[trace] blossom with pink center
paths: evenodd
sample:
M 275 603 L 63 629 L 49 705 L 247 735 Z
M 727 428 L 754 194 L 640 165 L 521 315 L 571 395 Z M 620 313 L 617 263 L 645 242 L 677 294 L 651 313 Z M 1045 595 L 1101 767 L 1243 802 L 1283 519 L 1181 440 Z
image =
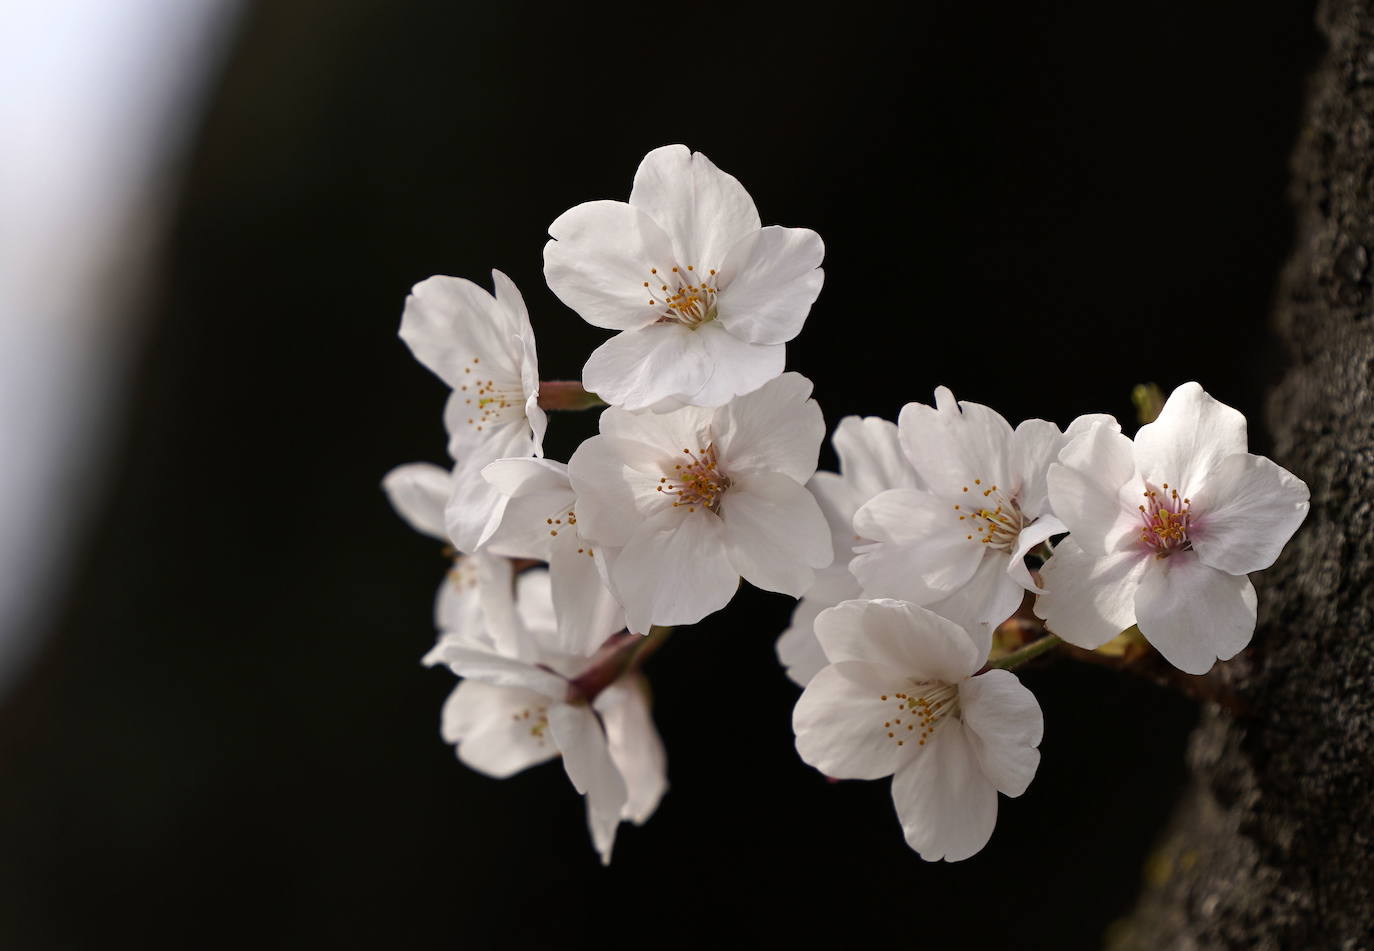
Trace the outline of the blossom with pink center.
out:
M 1188 673 L 1204 674 L 1217 659 L 1229 659 L 1250 643 L 1256 623 L 1256 595 L 1247 573 L 1270 567 L 1307 514 L 1310 497 L 1305 483 L 1268 459 L 1248 452 L 1245 416 L 1207 395 L 1198 383 L 1187 383 L 1174 390 L 1157 419 L 1141 428 L 1134 441 L 1109 429 L 1092 430 L 1067 444 L 1049 474 L 1049 494 L 1055 512 L 1071 531 L 1042 570 L 1044 593 L 1036 600 L 1035 611 L 1060 638 L 1083 648 L 1096 648 L 1132 625 L 1172 664 Z
M 614 406 L 602 412 L 599 435 L 585 441 L 569 461 L 568 472 L 576 497 L 577 531 L 604 558 L 610 590 L 624 607 L 629 630 L 645 634 L 652 625 L 692 624 L 729 603 L 741 577 L 758 587 L 799 597 L 812 585 L 816 570 L 827 566 L 833 558 L 826 520 L 805 484 L 814 472 L 825 426 L 809 380 L 789 372 L 715 410 L 689 406 L 664 414 L 634 414 Z

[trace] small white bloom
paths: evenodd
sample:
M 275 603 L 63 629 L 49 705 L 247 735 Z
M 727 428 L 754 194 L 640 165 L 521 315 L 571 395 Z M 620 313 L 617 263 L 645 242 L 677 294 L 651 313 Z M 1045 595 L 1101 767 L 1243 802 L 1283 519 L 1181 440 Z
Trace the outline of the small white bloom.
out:
M 591 325 L 621 332 L 596 350 L 584 368 L 583 385 L 609 403 L 632 410 L 681 404 L 714 407 L 755 389 L 783 372 L 785 343 L 797 335 L 822 285 L 823 244 L 817 234 L 807 229 L 762 226 L 753 201 L 737 180 L 681 144 L 650 151 L 637 170 L 629 202 L 595 201 L 575 206 L 552 223 L 544 253 L 546 281 L 556 295 Z
M 535 342 L 524 302 L 516 286 L 502 273 L 493 269 L 494 296 L 469 280 L 438 275 L 416 284 L 405 304 L 400 334 L 418 360 L 453 388 L 443 416 L 449 435 L 449 451 L 458 464 L 446 513 L 447 531 L 460 551 L 474 552 L 498 524 L 503 497 L 479 475 L 484 466 L 497 458 L 540 456 L 547 417 L 538 405 L 539 380 Z
M 824 609 L 861 596 L 861 586 L 848 568 L 856 546 L 870 541 L 854 533 L 853 517 L 861 506 L 885 490 L 917 486 L 918 479 L 902 452 L 896 424 L 879 418 L 850 416 L 839 421 L 831 440 L 840 460 L 840 473 L 816 472 L 808 484 L 830 526 L 834 555 L 833 564 L 817 573 L 816 580 L 795 608 L 790 625 L 779 638 L 776 651 L 790 678 L 803 687 L 827 662 L 814 633 L 814 619 Z
M 501 779 L 561 754 L 566 772 L 577 791 L 586 797 L 588 826 L 603 863 L 609 863 L 617 828 L 622 819 L 641 824 L 652 814 L 666 789 L 666 755 L 650 715 L 641 677 L 625 675 L 599 692 L 590 705 L 578 696 L 572 681 L 589 666 L 586 658 L 572 658 L 558 651 L 549 573 L 539 570 L 523 573 L 517 580 L 516 611 L 497 613 L 513 630 L 497 634 L 496 641 L 515 645 L 512 651 L 449 642 L 441 650 L 442 660 L 464 679 L 454 690 L 443 709 L 441 732 L 447 741 L 455 744 L 459 759 L 474 770 Z
M 1096 648 L 1133 624 L 1171 664 L 1191 674 L 1205 673 L 1217 659 L 1230 659 L 1250 642 L 1256 622 L 1256 595 L 1246 573 L 1269 567 L 1306 516 L 1309 496 L 1306 484 L 1267 458 L 1248 453 L 1245 416 L 1207 395 L 1198 383 L 1189 382 L 1173 391 L 1156 421 L 1141 427 L 1134 441 L 1108 429 L 1097 429 L 1067 444 L 1048 477 L 1054 510 L 1072 532 L 1041 571 L 1047 592 L 1039 597 L 1034 610 L 1058 636 L 1082 648 Z
M 612 633 L 624 628 L 624 614 L 603 581 L 594 545 L 581 537 L 578 528 L 576 499 L 565 464 L 546 459 L 500 459 L 483 469 L 484 478 L 499 489 L 508 500 L 498 528 L 483 549 L 495 555 L 543 560 L 549 564 L 554 608 L 557 618 L 557 647 L 562 653 L 590 657 Z
M 825 426 L 818 405 L 809 398 L 811 382 L 790 372 L 716 410 L 688 406 L 671 413 L 636 415 L 612 406 L 600 416 L 600 435 L 585 441 L 569 462 L 569 472 L 576 495 L 579 533 L 602 549 L 611 588 L 625 609 L 630 631 L 645 633 L 651 625 L 692 624 L 729 603 L 741 577 L 760 588 L 799 596 L 811 586 L 816 571 L 832 560 L 830 535 L 823 513 L 804 484 L 814 472 Z
M 997 814 L 997 792 L 1016 798 L 1028 787 L 1038 767 L 1044 717 L 1034 696 L 1009 671 L 993 670 L 974 676 L 984 661 L 963 628 L 923 608 L 898 600 L 853 600 L 820 613 L 815 630 L 829 662 L 809 683 L 795 707 L 793 720 L 797 749 L 803 760 L 831 778 L 875 779 L 893 775 L 892 795 L 908 844 L 928 861 L 965 859 L 982 849 L 991 836 Z
M 1023 421 L 1015 430 L 997 412 L 974 402 L 956 402 L 947 387 L 936 389 L 936 407 L 911 402 L 901 410 L 898 427 L 903 449 L 922 486 L 885 491 L 864 505 L 854 516 L 855 533 L 875 541 L 861 550 L 850 565 L 868 597 L 895 597 L 923 605 L 967 627 L 984 657 L 989 652 L 992 629 L 1014 613 L 1026 591 L 1039 591 L 1023 560 L 1026 554 L 1051 536 L 1068 530 L 1052 513 L 1046 486 L 1046 472 L 1067 439 L 1100 424 L 1120 429 L 1110 417 L 1080 417 L 1064 435 L 1053 423 L 1037 419 Z

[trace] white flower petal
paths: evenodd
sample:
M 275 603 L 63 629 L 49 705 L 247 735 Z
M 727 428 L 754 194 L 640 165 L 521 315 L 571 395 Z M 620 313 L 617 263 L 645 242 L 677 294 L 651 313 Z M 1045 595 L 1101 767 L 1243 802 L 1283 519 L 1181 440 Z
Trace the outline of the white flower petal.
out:
M 487 441 L 472 446 L 458 459 L 453 474 L 453 491 L 445 510 L 446 529 L 455 547 L 465 553 L 474 552 L 486 542 L 500 525 L 507 499 L 498 488 L 483 478 L 482 471 L 489 463 L 504 457 L 527 457 L 533 450 L 533 443 L 527 427 L 523 425 L 507 426 L 493 433 Z
M 849 567 L 870 596 L 897 597 L 917 603 L 928 603 L 948 596 L 972 577 L 988 548 L 969 530 L 951 505 L 925 491 L 914 489 L 896 489 L 881 493 L 861 507 L 854 517 L 854 532 L 876 543 L 859 549 Z
M 630 205 L 642 210 L 659 223 L 671 238 L 680 266 L 690 265 L 704 273 L 721 267 L 730 248 L 744 236 L 758 230 L 761 223 L 753 201 L 738 180 L 717 168 L 704 154 L 690 152 L 685 145 L 670 145 L 653 150 L 644 158 L 636 172 L 630 198 Z
M 428 463 L 413 463 L 394 468 L 383 478 L 382 487 L 395 511 L 416 531 L 444 542 L 449 540 L 445 527 L 443 514 L 452 486 L 450 471 Z
M 579 534 L 599 546 L 623 547 L 644 520 L 655 516 L 665 505 L 662 494 L 656 491 L 661 477 L 646 471 L 665 457 L 663 452 L 643 443 L 605 436 L 595 436 L 584 441 L 569 461 L 569 477 L 575 492 Z M 603 412 L 603 425 L 607 415 L 616 411 L 612 408 Z
M 664 413 L 634 413 L 618 407 L 611 407 L 602 412 L 599 422 L 600 432 L 605 437 L 641 445 L 642 449 L 634 453 L 626 452 L 621 446 L 621 454 L 628 464 L 658 474 L 663 465 L 679 461 L 684 448 L 701 449 L 711 440 L 711 424 L 715 414 L 712 410 L 693 406 L 684 406 Z
M 984 661 L 986 654 L 979 655 L 966 631 L 955 623 L 928 610 L 904 601 L 880 599 L 847 601 L 820 613 L 815 622 L 815 632 L 830 663 L 857 662 L 871 664 L 893 672 L 905 682 L 931 682 L 956 683 L 973 674 Z
M 815 634 L 814 623 L 818 614 L 834 604 L 822 599 L 803 597 L 794 610 L 789 627 L 781 634 L 776 643 L 776 653 L 788 676 L 795 684 L 805 687 L 816 674 L 829 663 Z
M 1256 598 L 1253 586 L 1245 575 L 1232 575 L 1202 563 L 1195 552 L 1183 551 L 1154 561 L 1153 569 L 1144 575 L 1135 596 L 1135 611 L 1140 632 L 1171 664 L 1190 674 L 1205 674 L 1217 659 L 1228 660 L 1249 644 L 1256 624 Z
M 642 410 L 668 398 L 688 398 L 706 386 L 714 368 L 712 357 L 695 330 L 676 322 L 664 322 L 622 332 L 601 344 L 592 354 L 583 369 L 583 386 L 609 403 L 633 411 Z
M 1045 620 L 1048 629 L 1069 643 L 1085 649 L 1096 649 L 1136 622 L 1136 592 L 1153 559 L 1152 554 L 1134 549 L 1102 555 L 1085 552 L 1071 535 L 1057 546 L 1053 555 L 1040 571 L 1045 592 L 1036 599 L 1034 614 Z
M 626 783 L 628 796 L 620 817 L 642 825 L 653 813 L 668 787 L 666 772 L 666 751 L 652 720 L 647 692 L 647 684 L 641 676 L 623 677 L 609 686 L 597 698 L 593 705 L 602 718 L 611 757 Z
M 1024 589 L 1036 593 L 1043 593 L 1043 589 L 1036 585 L 1025 563 L 1025 558 L 1029 552 L 1054 535 L 1065 533 L 1069 530 L 1060 520 L 1051 515 L 1044 515 L 1019 533 L 1016 545 L 1011 553 L 1007 566 L 1008 573 L 1013 580 Z
M 894 671 L 869 663 L 846 662 L 821 669 L 808 683 L 793 712 L 793 725 L 798 753 L 803 760 L 829 777 L 847 779 L 875 779 L 892 774 L 921 748 L 913 741 L 898 747 L 895 735 L 904 725 L 891 723 L 898 703 L 893 695 L 909 684 Z
M 820 266 L 824 256 L 824 245 L 819 235 L 808 229 L 770 226 L 742 237 L 725 258 L 718 281 L 722 291 L 718 297 L 718 319 L 733 335 L 758 344 L 781 344 L 793 339 L 799 332 L 822 287 L 824 274 Z
M 577 543 L 575 532 L 569 532 L 569 538 L 556 546 L 550 561 L 553 601 L 557 617 L 557 632 L 556 651 L 589 658 L 609 636 L 624 627 L 624 615 L 618 603 L 604 584 L 593 556 L 587 550 L 591 543 Z
M 854 486 L 860 505 L 882 492 L 892 488 L 919 487 L 919 479 L 902 451 L 897 425 L 891 421 L 876 417 L 847 416 L 836 427 L 831 440 L 839 459 L 843 479 Z
M 736 571 L 756 587 L 800 597 L 812 585 L 816 569 L 827 567 L 833 559 L 830 530 L 812 494 L 790 477 L 773 472 L 732 472 L 734 483 L 720 499 L 720 515 L 724 524 L 726 552 Z
M 1309 508 L 1309 493 L 1307 484 L 1265 457 L 1239 452 L 1220 461 L 1200 491 L 1191 494 L 1191 510 L 1198 515 L 1189 531 L 1189 536 L 1200 560 L 1207 565 L 1237 575 L 1268 568 L 1274 563 L 1283 547 L 1305 518 Z
M 485 373 L 502 382 L 521 380 L 518 356 L 512 349 L 511 339 L 522 332 L 521 319 L 528 325 L 522 301 L 518 312 L 513 312 L 480 286 L 462 278 L 435 275 L 415 285 L 406 300 L 399 334 L 418 360 L 450 386 L 459 387 L 469 376 L 475 357 Z
M 898 424 L 902 446 L 914 469 L 931 491 L 941 495 L 958 495 L 963 486 L 973 487 L 978 479 L 985 487 L 996 483 L 1010 490 L 1012 474 L 1009 458 L 1013 430 L 1004 418 L 985 405 L 961 401 L 955 408 L 952 395 L 947 388 L 941 387 L 936 390 L 937 408 L 909 402 L 900 412 Z
M 1141 475 L 1156 486 L 1167 483 L 1190 495 L 1201 494 L 1209 475 L 1226 456 L 1247 451 L 1246 419 L 1241 413 L 1207 395 L 1195 381 L 1177 387 L 1167 400 L 1157 419 L 1139 429 L 1134 442 L 1136 465 Z
M 1020 796 L 1032 781 L 1041 759 L 1037 747 L 1043 736 L 1043 713 L 1033 694 L 1010 671 L 993 669 L 970 679 L 960 685 L 959 699 L 966 736 L 983 773 L 1000 792 L 1011 797 Z
M 956 719 L 941 723 L 923 751 L 893 776 L 892 797 L 908 844 L 927 861 L 959 861 L 977 854 L 989 840 L 996 822 L 997 794 L 995 787 L 983 773 L 964 732 L 963 724 Z
M 669 237 L 648 214 L 624 202 L 602 200 L 581 204 L 560 215 L 548 228 L 552 239 L 544 247 L 544 275 L 551 290 L 564 303 L 591 325 L 614 330 L 627 330 L 651 324 L 665 312 L 658 287 L 645 286 L 672 269 L 676 259 Z
M 543 711 L 551 704 L 548 698 L 536 692 L 515 687 L 494 686 L 477 680 L 465 680 L 458 684 L 445 703 L 441 714 L 441 734 L 446 741 L 457 744 L 457 757 L 469 767 L 494 778 L 506 778 L 528 767 L 552 758 L 558 754 L 558 748 L 547 734 Z
M 704 350 L 713 367 L 710 377 L 697 392 L 682 397 L 683 402 L 702 407 L 719 407 L 737 396 L 752 392 L 782 374 L 785 363 L 785 344 L 769 345 L 751 343 L 734 335 L 717 320 L 698 326 L 694 332 L 697 341 Z
M 443 660 L 458 675 L 502 687 L 517 687 L 532 691 L 559 702 L 567 692 L 567 682 L 556 674 L 524 662 L 482 650 L 449 644 L 442 649 Z
M 971 578 L 948 596 L 925 605 L 927 609 L 952 621 L 965 630 L 975 646 L 979 657 L 985 659 L 989 655 L 994 629 L 1016 612 L 1024 598 L 1025 591 L 1010 575 L 1007 568 L 1009 558 L 1004 552 L 990 551 L 985 554 Z
M 1047 473 L 1051 464 L 1055 462 L 1065 439 L 1053 422 L 1037 419 L 1028 419 L 1019 424 L 1013 434 L 1010 450 L 1010 461 L 1015 481 L 1011 488 L 1015 493 L 1022 512 L 1030 519 L 1044 513 L 1048 507 Z
M 1123 499 L 1127 484 L 1134 480 L 1135 468 L 1131 440 L 1103 425 L 1092 429 L 1068 442 L 1060 453 L 1060 464 L 1050 466 L 1048 477 L 1049 501 L 1054 514 L 1064 523 L 1084 550 L 1100 554 L 1117 549 L 1139 533 L 1136 509 L 1125 509 Z
M 821 443 L 825 434 L 825 423 L 818 404 L 809 397 L 813 388 L 810 380 L 798 373 L 790 372 L 777 377 L 751 393 L 734 399 L 718 412 L 715 431 L 717 449 L 726 466 L 741 470 L 766 470 L 781 473 L 804 485 L 815 472 Z
M 575 788 L 587 797 L 589 821 L 595 843 L 604 864 L 609 863 L 615 828 L 628 797 L 626 784 L 610 755 L 606 734 L 591 708 L 583 705 L 556 704 L 549 712 L 549 721 L 553 736 L 563 754 L 564 767 Z
M 738 587 L 739 575 L 725 555 L 725 529 L 720 517 L 704 509 L 690 513 L 674 511 L 637 527 L 610 569 L 615 590 L 624 605 L 629 631 L 646 634 L 652 625 L 692 624 L 728 604 Z

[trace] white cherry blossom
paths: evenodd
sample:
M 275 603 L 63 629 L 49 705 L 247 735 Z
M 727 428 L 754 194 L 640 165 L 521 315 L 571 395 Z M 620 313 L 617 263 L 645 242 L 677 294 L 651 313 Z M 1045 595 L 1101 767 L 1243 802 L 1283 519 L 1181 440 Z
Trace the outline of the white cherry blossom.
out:
M 539 379 L 534 336 L 523 300 L 514 283 L 500 271 L 492 270 L 495 295 L 463 278 L 436 276 L 416 284 L 405 304 L 400 334 L 418 360 L 453 389 L 443 415 L 449 435 L 449 452 L 456 461 L 453 491 L 446 510 L 447 531 L 460 551 L 474 552 L 499 522 L 503 496 L 480 476 L 483 467 L 498 458 L 540 456 L 547 418 L 538 404 Z
M 617 828 L 622 819 L 641 824 L 652 814 L 667 787 L 665 750 L 652 722 L 642 678 L 635 674 L 623 675 L 598 691 L 590 703 L 580 694 L 577 678 L 597 661 L 567 656 L 559 650 L 548 572 L 534 569 L 517 578 L 515 611 L 496 613 L 513 630 L 497 633 L 496 641 L 514 646 L 508 650 L 450 642 L 440 648 L 441 659 L 462 679 L 444 706 L 441 723 L 442 737 L 455 744 L 458 758 L 473 769 L 498 779 L 561 755 L 566 772 L 577 791 L 585 796 L 589 831 L 603 863 L 609 863 Z
M 910 402 L 901 410 L 898 426 L 902 447 L 919 480 L 920 487 L 892 489 L 865 503 L 854 516 L 854 532 L 874 542 L 862 548 L 850 566 L 867 597 L 894 597 L 927 606 L 968 629 L 983 656 L 990 650 L 992 630 L 1016 611 L 1026 591 L 1039 591 L 1024 562 L 1025 555 L 1050 537 L 1068 531 L 1051 510 L 1046 485 L 1047 470 L 1068 438 L 1095 426 L 1119 428 L 1111 417 L 1091 416 L 1077 419 L 1065 435 L 1055 424 L 1039 419 L 1024 420 L 1015 430 L 996 412 L 978 403 L 957 402 L 948 388 L 938 387 L 935 407 Z
M 752 199 L 736 179 L 684 145 L 670 145 L 649 152 L 638 168 L 628 203 L 605 200 L 578 204 L 552 223 L 544 253 L 546 279 L 553 292 L 589 324 L 621 332 L 600 346 L 584 367 L 583 385 L 611 404 L 633 410 L 691 405 L 716 407 L 753 390 L 783 372 L 785 343 L 797 335 L 823 283 L 823 245 L 817 233 L 802 228 L 762 227 Z
M 887 489 L 914 487 L 919 483 L 914 471 L 902 453 L 896 424 L 882 418 L 849 416 L 840 421 L 831 438 L 840 462 L 840 473 L 816 472 L 808 484 L 830 526 L 834 556 L 833 564 L 817 573 L 816 580 L 795 608 L 790 625 L 780 636 L 775 649 L 790 679 L 803 687 L 827 662 L 813 631 L 815 618 L 824 609 L 861 596 L 861 586 L 848 568 L 856 546 L 870 542 L 854 533 L 853 516 L 862 505 Z
M 670 413 L 637 415 L 611 406 L 600 417 L 600 435 L 585 441 L 569 462 L 569 474 L 577 499 L 578 532 L 604 555 L 611 589 L 625 609 L 629 630 L 645 634 L 651 625 L 690 624 L 725 606 L 734 594 L 740 577 L 761 588 L 799 596 L 811 586 L 817 569 L 826 567 L 833 558 L 827 521 L 805 484 L 814 472 L 825 426 L 809 380 L 790 372 L 716 410 L 688 406 Z
M 603 581 L 594 546 L 579 535 L 576 500 L 565 464 L 547 459 L 524 458 L 497 460 L 483 469 L 483 476 L 509 500 L 504 508 L 501 523 L 483 550 L 508 557 L 537 559 L 549 563 L 554 608 L 557 619 L 557 649 L 566 654 L 590 657 L 612 633 L 624 628 L 624 614 Z
M 849 600 L 819 614 L 815 630 L 829 664 L 812 678 L 794 709 L 793 724 L 800 758 L 832 778 L 875 779 L 893 775 L 892 797 L 908 843 L 927 861 L 965 859 L 983 849 L 996 822 L 998 792 L 1014 798 L 1026 790 L 1038 767 L 1044 717 L 1034 696 L 1007 670 L 977 673 L 984 660 L 963 628 L 923 608 L 898 600 Z
M 1195 381 L 1176 388 L 1155 421 L 1142 427 L 1134 441 L 1108 429 L 1093 430 L 1066 445 L 1047 482 L 1055 511 L 1072 532 L 1041 571 L 1046 592 L 1037 599 L 1035 610 L 1062 639 L 1084 648 L 1096 648 L 1133 624 L 1171 664 L 1191 674 L 1205 673 L 1217 659 L 1230 659 L 1250 642 L 1256 622 L 1256 595 L 1246 574 L 1269 567 L 1307 514 L 1309 494 L 1305 483 L 1268 459 L 1248 452 L 1245 416 L 1211 397 Z

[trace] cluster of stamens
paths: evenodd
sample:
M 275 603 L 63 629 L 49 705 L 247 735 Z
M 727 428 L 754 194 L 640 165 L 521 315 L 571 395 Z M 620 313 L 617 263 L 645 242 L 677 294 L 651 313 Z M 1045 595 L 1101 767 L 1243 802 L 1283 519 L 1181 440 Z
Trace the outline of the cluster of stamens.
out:
M 1156 558 L 1162 559 L 1176 552 L 1190 550 L 1192 545 L 1188 535 L 1191 518 L 1191 499 L 1181 498 L 1177 490 L 1164 483 L 1159 491 L 1147 487 L 1143 494 L 1146 501 L 1138 506 L 1143 523 L 1140 535 L 1141 542 L 1154 553 Z
M 968 540 L 975 540 L 999 550 L 1010 551 L 1015 547 L 1019 535 L 1025 524 L 1025 519 L 1015 499 L 1005 499 L 995 484 L 983 488 L 981 479 L 975 479 L 973 487 L 965 485 L 961 491 L 977 500 L 978 492 L 986 502 L 970 505 L 954 504 L 953 508 L 959 521 L 966 522 L 965 530 L 973 529 L 965 535 Z
M 650 268 L 651 280 L 643 282 L 643 286 L 650 294 L 649 305 L 663 307 L 664 313 L 659 317 L 659 322 L 678 322 L 692 329 L 716 317 L 716 296 L 720 290 L 718 286 L 712 286 L 713 280 L 718 284 L 717 271 L 711 268 L 703 279 L 692 265 L 688 265 L 684 272 L 676 266 L 672 267 L 670 277 L 661 276 L 657 268 Z M 699 279 L 701 283 L 691 283 Z
M 907 740 L 915 740 L 917 745 L 924 745 L 933 734 L 940 721 L 952 714 L 958 716 L 958 689 L 956 685 L 935 682 L 916 684 L 922 692 L 915 694 L 900 692 L 879 695 L 882 702 L 895 701 L 899 715 L 892 716 L 882 724 L 887 737 L 894 740 L 897 746 L 903 746 Z
M 674 464 L 671 476 L 660 477 L 657 492 L 677 497 L 672 503 L 672 507 L 686 506 L 689 512 L 693 512 L 699 506 L 718 513 L 722 496 L 731 485 L 731 480 L 723 473 L 719 471 L 716 451 L 713 444 L 694 453 L 685 447 L 682 451 L 689 461 Z
M 483 380 L 474 373 L 481 359 L 474 356 L 471 366 L 464 368 L 465 379 L 472 378 L 467 382 L 459 385 L 459 392 L 466 393 L 464 402 L 472 415 L 466 418 L 466 423 L 479 431 L 496 424 L 524 417 L 526 397 L 522 385 L 500 384 L 491 379 Z
M 523 721 L 529 721 L 528 731 L 541 747 L 545 745 L 545 733 L 548 727 L 547 707 L 542 705 L 532 709 L 526 708 L 512 714 L 512 719 L 518 722 Z

